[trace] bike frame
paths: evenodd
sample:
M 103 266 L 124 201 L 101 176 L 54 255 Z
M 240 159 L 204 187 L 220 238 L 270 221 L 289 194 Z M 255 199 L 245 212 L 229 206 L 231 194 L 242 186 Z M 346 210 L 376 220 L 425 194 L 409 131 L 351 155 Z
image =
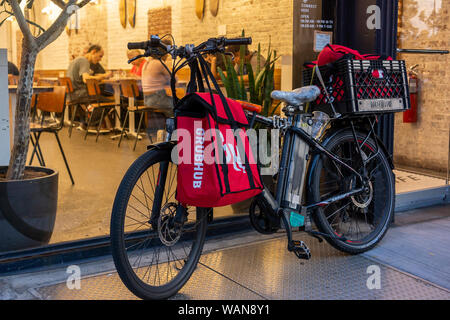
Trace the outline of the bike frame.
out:
M 286 188 L 287 180 L 287 174 L 288 162 L 291 156 L 291 151 L 289 147 L 292 139 L 295 136 L 308 144 L 310 148 L 310 153 L 318 153 L 324 155 L 333 161 L 343 166 L 349 170 L 362 182 L 363 182 L 367 173 L 361 174 L 344 162 L 336 155 L 326 149 L 322 144 L 301 128 L 291 125 L 286 128 L 286 132 L 284 136 L 283 147 L 281 155 L 277 188 L 275 194 L 275 198 L 280 206 L 282 207 L 282 201 Z M 357 141 L 356 134 L 356 130 L 352 119 L 350 122 L 353 134 L 358 146 L 358 152 L 364 164 L 364 166 L 380 152 L 380 149 L 378 143 L 378 139 L 375 134 L 373 122 L 369 119 L 370 129 L 366 137 L 361 144 Z M 365 187 L 360 187 L 326 199 L 315 203 L 309 204 L 304 207 L 307 210 L 325 206 L 329 204 L 357 194 L 363 191 Z M 372 133 L 378 150 L 373 155 L 366 159 L 365 160 L 360 147 L 365 144 Z M 273 127 L 273 121 L 269 118 L 257 115 L 255 117 L 255 121 L 263 124 L 267 127 Z M 287 122 L 292 124 L 293 116 L 289 116 Z M 303 178 L 306 179 L 306 174 Z
M 284 137 L 283 148 L 280 163 L 278 180 L 275 198 L 280 207 L 286 187 L 287 179 L 287 168 L 288 162 L 291 156 L 291 152 L 289 148 L 291 140 L 294 136 L 301 139 L 309 145 L 310 149 L 310 153 L 317 153 L 322 154 L 329 158 L 336 163 L 340 164 L 351 172 L 358 178 L 362 185 L 367 176 L 367 172 L 360 173 L 340 159 L 339 157 L 326 149 L 322 144 L 301 128 L 289 124 L 286 129 Z M 380 150 L 377 137 L 374 130 L 374 121 L 369 121 L 369 132 L 364 140 L 360 145 L 356 138 L 356 130 L 352 119 L 350 119 L 351 128 L 358 148 L 358 152 L 361 157 L 364 167 L 373 157 L 377 156 Z M 309 204 L 301 208 L 308 210 L 318 207 L 322 207 L 360 193 L 364 190 L 364 186 L 357 188 L 315 203 Z M 162 198 L 168 166 L 168 163 L 161 163 L 157 186 L 155 192 L 155 200 Z M 373 135 L 377 146 L 377 152 L 365 160 L 360 146 L 365 144 L 370 135 Z M 253 113 L 250 123 L 250 127 L 255 121 L 261 123 L 268 128 L 274 128 L 273 119 Z M 178 98 L 176 97 L 175 82 L 175 72 L 180 69 L 174 67 L 171 73 L 167 67 L 167 69 L 171 75 L 171 88 L 174 99 L 174 106 Z M 151 221 L 156 222 L 161 208 L 161 201 L 154 201 L 152 212 Z M 167 120 L 167 129 L 166 144 L 170 141 L 174 128 L 174 117 Z M 293 115 L 287 116 L 287 123 L 292 124 L 293 119 Z M 183 63 L 188 65 L 192 68 L 193 63 Z M 358 119 L 364 118 L 360 116 L 355 118 Z M 304 175 L 305 180 L 307 175 Z

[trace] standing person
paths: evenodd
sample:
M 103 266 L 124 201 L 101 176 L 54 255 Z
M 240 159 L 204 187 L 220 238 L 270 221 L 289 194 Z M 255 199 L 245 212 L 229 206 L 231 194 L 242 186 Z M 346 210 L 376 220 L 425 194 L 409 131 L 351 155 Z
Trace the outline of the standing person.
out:
M 149 136 L 158 132 L 157 131 L 165 128 L 165 119 L 168 117 L 173 117 L 173 99 L 167 95 L 165 89 L 166 87 L 170 86 L 170 75 L 166 68 L 161 63 L 158 59 L 150 57 L 148 61 L 144 64 L 142 72 L 142 87 L 144 98 L 144 104 L 149 107 L 156 107 L 161 112 L 154 112 L 148 113 L 148 121 L 147 132 Z M 168 56 L 167 54 L 160 59 L 165 62 Z

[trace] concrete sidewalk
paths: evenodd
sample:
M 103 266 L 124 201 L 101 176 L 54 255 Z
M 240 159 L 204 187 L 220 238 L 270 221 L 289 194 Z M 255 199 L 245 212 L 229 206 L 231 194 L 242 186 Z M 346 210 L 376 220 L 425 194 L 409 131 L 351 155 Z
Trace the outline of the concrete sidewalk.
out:
M 228 235 L 224 238 L 207 241 L 204 252 L 197 269 L 192 277 L 173 299 L 254 300 L 275 299 L 389 299 L 450 299 L 450 250 L 448 246 L 450 223 L 450 205 L 409 211 L 397 216 L 395 224 L 377 247 L 363 255 L 353 256 L 339 252 L 325 242 L 320 243 L 315 239 L 296 232 L 295 237 L 306 242 L 311 249 L 312 258 L 307 261 L 298 259 L 286 249 L 286 238 L 284 233 L 266 236 L 251 232 Z M 69 289 L 66 283 L 68 277 L 67 266 L 39 272 L 0 278 L 0 299 L 50 299 L 54 300 L 67 299 L 137 299 L 124 286 L 116 273 L 111 258 L 107 258 L 91 261 L 79 261 L 76 265 L 80 267 L 82 279 L 80 289 Z M 380 270 L 380 289 L 369 289 L 367 284 L 373 268 Z

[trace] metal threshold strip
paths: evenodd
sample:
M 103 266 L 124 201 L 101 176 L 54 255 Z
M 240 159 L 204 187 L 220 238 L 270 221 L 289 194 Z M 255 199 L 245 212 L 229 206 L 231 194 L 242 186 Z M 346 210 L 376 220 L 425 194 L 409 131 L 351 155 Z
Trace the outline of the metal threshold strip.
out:
M 36 270 L 43 268 L 48 268 L 52 266 L 60 266 L 75 261 L 92 259 L 107 255 L 111 255 L 110 246 L 110 236 L 102 236 L 93 238 L 48 245 L 46 246 L 25 250 L 15 251 L 0 254 L 0 275 L 20 273 L 32 269 Z M 247 215 L 242 216 L 216 219 L 208 225 L 207 235 L 207 239 L 211 239 L 216 237 L 235 232 L 250 230 L 251 226 Z

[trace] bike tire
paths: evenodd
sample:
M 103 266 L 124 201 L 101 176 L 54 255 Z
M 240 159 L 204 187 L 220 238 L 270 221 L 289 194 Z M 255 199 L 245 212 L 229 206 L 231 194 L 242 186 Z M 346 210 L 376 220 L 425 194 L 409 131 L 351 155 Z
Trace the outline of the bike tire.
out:
M 352 254 L 357 254 L 368 251 L 378 244 L 387 232 L 393 217 L 395 204 L 395 178 L 384 151 L 380 150 L 378 154 L 369 163 L 369 170 L 371 174 L 369 191 L 361 195 L 356 195 L 323 207 L 317 207 L 312 214 L 313 220 L 320 231 L 328 235 L 325 240 L 338 250 Z M 347 191 L 349 186 L 356 178 L 343 177 L 346 170 L 349 176 L 351 171 L 333 163 L 330 159 L 323 155 L 317 155 L 312 162 L 313 167 L 310 199 L 316 203 L 334 194 L 342 193 L 348 182 Z M 323 144 L 326 149 L 336 154 L 341 150 L 341 158 L 358 171 L 362 170 L 362 162 L 358 157 L 354 136 L 352 130 L 344 130 L 325 140 Z M 376 153 L 377 145 L 373 139 L 369 138 L 365 141 L 367 134 L 356 132 L 357 139 L 360 144 L 365 143 L 360 147 L 367 158 Z M 364 218 L 368 232 L 365 236 L 358 224 Z M 342 221 L 340 225 L 334 222 L 339 215 Z M 361 233 L 361 237 L 357 238 L 354 233 Z M 356 226 L 353 230 L 351 226 L 353 220 Z
M 148 203 L 151 195 L 146 193 L 145 187 L 160 179 L 159 175 L 154 173 L 162 163 L 169 162 L 170 168 L 177 168 L 170 160 L 171 149 L 152 149 L 140 156 L 130 167 L 124 176 L 117 191 L 112 211 L 110 230 L 112 255 L 118 273 L 122 281 L 128 289 L 138 297 L 144 299 L 166 299 L 176 294 L 190 278 L 196 267 L 202 251 L 206 233 L 208 208 L 195 208 L 195 222 L 183 224 L 186 230 L 177 229 L 180 235 L 175 243 L 167 242 L 176 240 L 175 229 L 170 230 L 171 216 L 173 210 L 163 214 L 163 208 L 175 208 L 175 202 L 168 202 L 175 198 L 171 187 L 176 188 L 176 170 L 173 176 L 167 175 L 166 183 L 167 193 L 162 194 L 168 199 L 166 205 L 162 201 L 160 218 L 155 229 L 150 223 L 151 207 Z M 132 224 L 126 224 L 128 211 L 130 216 L 135 213 L 133 218 L 128 220 L 132 222 L 142 215 L 143 222 L 137 228 L 148 227 L 148 229 L 131 232 L 130 228 Z M 144 264 L 150 260 L 149 250 L 155 249 L 149 265 Z M 144 200 L 135 201 L 141 192 L 144 196 Z M 149 211 L 147 217 L 142 207 L 146 206 Z M 141 256 L 139 262 L 135 258 L 140 250 Z M 155 188 L 147 188 L 155 196 Z M 191 247 L 186 247 L 187 242 L 192 239 Z M 160 276 L 160 271 L 166 270 L 167 274 Z M 142 279 L 140 278 L 144 268 L 147 268 Z M 172 185 L 168 187 L 169 179 L 172 179 Z M 183 250 L 186 256 L 180 259 Z M 179 271 L 173 278 L 173 272 Z M 153 284 L 148 283 L 153 279 L 155 280 Z M 167 283 L 161 283 L 165 280 L 167 276 Z M 160 257 L 163 263 L 159 263 Z M 143 258 L 143 266 L 140 265 Z

